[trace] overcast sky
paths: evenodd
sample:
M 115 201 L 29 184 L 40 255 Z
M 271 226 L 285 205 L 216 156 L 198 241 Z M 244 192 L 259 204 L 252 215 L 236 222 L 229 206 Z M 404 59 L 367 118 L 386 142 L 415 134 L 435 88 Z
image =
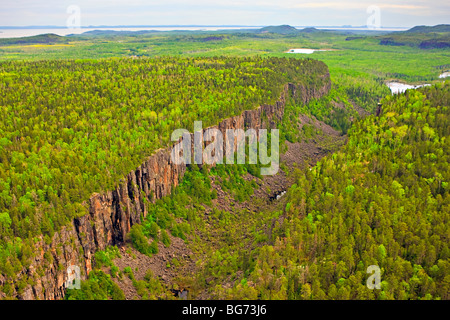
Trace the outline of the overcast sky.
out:
M 366 25 L 369 17 L 374 13 L 366 10 L 371 6 L 378 6 L 380 11 L 379 20 L 382 27 L 411 27 L 417 25 L 450 24 L 450 0 L 411 0 L 407 1 L 397 0 L 361 0 L 357 1 L 309 0 L 262 0 L 249 0 L 245 1 L 233 0 L 224 1 L 212 0 L 193 0 L 189 1 L 175 0 L 25 0 L 0 0 L 0 26 L 56 25 L 65 27 L 70 15 L 67 11 L 70 5 L 76 5 L 80 10 L 80 21 L 82 26 L 97 25 L 237 25 L 259 26 L 287 24 L 295 26 L 333 26 L 350 25 L 357 26 Z

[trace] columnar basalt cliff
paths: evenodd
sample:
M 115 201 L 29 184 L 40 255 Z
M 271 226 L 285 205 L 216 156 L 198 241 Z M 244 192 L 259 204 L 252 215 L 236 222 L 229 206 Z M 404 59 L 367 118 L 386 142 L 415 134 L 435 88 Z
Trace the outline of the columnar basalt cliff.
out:
M 148 207 L 156 200 L 170 194 L 171 190 L 177 186 L 185 173 L 186 165 L 182 164 L 178 165 L 171 162 L 170 157 L 171 147 L 157 151 L 135 170 L 129 173 L 123 181 L 119 182 L 115 190 L 100 194 L 93 194 L 89 200 L 89 214 L 75 219 L 71 225 L 64 228 L 53 236 L 51 243 L 42 240 L 37 243 L 35 250 L 36 254 L 30 266 L 17 276 L 35 279 L 34 284 L 16 291 L 16 296 L 20 299 L 60 299 L 64 297 L 68 275 L 67 270 L 69 266 L 78 266 L 81 271 L 81 278 L 85 279 L 92 269 L 95 251 L 104 249 L 110 245 L 122 245 L 132 225 L 141 222 L 141 218 L 146 216 Z M 222 120 L 216 127 L 224 134 L 226 129 L 273 128 L 277 120 L 282 120 L 287 96 L 290 95 L 304 103 L 327 94 L 331 86 L 328 72 L 317 76 L 323 80 L 320 87 L 309 87 L 302 85 L 286 84 L 279 100 L 273 105 L 262 105 L 256 109 L 244 111 L 241 115 Z M 2 280 L 0 275 L 0 285 Z

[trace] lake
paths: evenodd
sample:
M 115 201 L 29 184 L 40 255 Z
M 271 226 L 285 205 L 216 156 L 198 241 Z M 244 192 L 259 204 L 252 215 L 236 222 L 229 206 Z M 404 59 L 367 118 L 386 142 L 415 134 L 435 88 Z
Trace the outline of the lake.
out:
M 416 89 L 420 87 L 426 86 L 430 86 L 430 84 L 417 85 L 413 85 L 397 82 L 387 82 L 386 84 L 389 88 L 390 89 L 392 94 L 396 94 L 405 92 L 408 89 Z
M 311 54 L 317 51 L 332 51 L 329 49 L 312 49 L 302 48 L 299 48 L 295 49 L 291 49 L 285 52 L 288 53 L 292 53 L 307 54 Z

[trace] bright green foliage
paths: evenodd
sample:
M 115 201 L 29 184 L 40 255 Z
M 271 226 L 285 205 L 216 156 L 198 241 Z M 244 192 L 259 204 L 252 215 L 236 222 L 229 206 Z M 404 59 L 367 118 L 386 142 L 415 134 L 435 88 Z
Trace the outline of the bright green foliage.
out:
M 222 31 L 204 33 L 180 31 L 128 35 L 124 34 L 68 37 L 57 39 L 45 39 L 45 41 L 58 41 L 53 45 L 28 46 L 26 42 L 36 41 L 33 37 L 17 39 L 0 39 L 0 60 L 25 60 L 62 59 L 93 59 L 115 57 L 152 57 L 171 56 L 208 57 L 220 55 L 233 56 L 269 56 L 303 58 L 303 54 L 285 53 L 292 48 L 336 49 L 332 51 L 317 51 L 307 56 L 323 61 L 329 66 L 332 76 L 343 74 L 357 77 L 383 79 L 402 79 L 407 82 L 416 81 L 429 81 L 437 79 L 440 71 L 445 71 L 449 66 L 448 49 L 422 50 L 408 46 L 393 46 L 379 45 L 383 37 L 368 35 L 349 37 L 347 32 L 329 32 L 299 33 L 292 35 L 285 35 L 269 33 L 260 34 L 231 31 L 227 33 Z M 436 34 L 422 34 L 414 33 L 411 37 L 420 42 L 434 39 Z M 217 41 L 204 41 L 210 36 L 223 38 Z M 2 76 L 13 77 L 11 73 L 0 73 Z M 448 40 L 448 31 L 445 35 Z M 355 90 L 359 87 L 356 83 Z
M 372 115 L 356 123 L 349 132 L 349 142 L 342 150 L 321 160 L 315 167 L 299 177 L 286 196 L 287 205 L 282 223 L 276 222 L 263 246 L 249 253 L 253 266 L 241 279 L 252 284 L 245 292 L 242 283 L 237 280 L 232 289 L 224 290 L 219 286 L 214 289 L 215 296 L 222 298 L 240 298 L 244 292 L 250 296 L 265 299 L 449 299 L 450 250 L 448 241 L 450 212 L 450 192 L 448 188 L 450 152 L 448 141 L 450 134 L 450 82 L 396 96 L 387 96 L 383 102 L 383 113 L 378 117 Z M 225 270 L 230 274 L 245 270 L 241 264 L 233 263 L 243 257 L 222 248 L 209 258 L 205 273 L 221 278 Z M 366 287 L 367 269 L 371 264 L 381 267 L 381 290 L 372 290 Z
M 112 267 L 114 265 L 113 264 L 112 260 L 116 258 L 120 258 L 120 254 L 119 250 L 117 246 L 109 246 L 103 251 L 97 251 L 94 256 L 97 268 L 100 268 L 104 266 L 108 267 Z
M 169 247 L 171 242 L 170 238 L 167 232 L 165 231 L 167 230 L 162 230 L 161 233 L 161 242 L 167 247 Z
M 219 179 L 217 182 L 222 188 L 223 190 L 228 192 L 233 195 L 236 201 L 241 202 L 249 199 L 250 195 L 252 195 L 254 188 L 258 187 L 254 180 L 247 180 L 243 178 L 247 173 L 247 172 L 256 176 L 260 177 L 260 170 L 258 165 L 244 164 L 234 164 L 232 165 L 217 165 L 211 169 L 211 174 L 215 175 Z
M 153 253 L 148 242 L 148 238 L 144 235 L 142 225 L 136 224 L 132 226 L 128 235 L 131 240 L 133 247 L 139 251 L 140 252 L 144 254 L 151 255 L 149 254 Z
M 81 282 L 81 289 L 69 289 L 66 291 L 65 298 L 67 300 L 124 300 L 125 296 L 123 292 L 116 283 L 111 280 L 110 275 L 106 274 L 99 270 L 90 272 L 88 280 Z
M 319 76 L 327 73 L 325 64 L 309 59 L 263 58 L 183 58 L 166 57 L 151 59 L 66 60 L 27 62 L 4 62 L 0 64 L 0 147 L 0 251 L 11 257 L 10 263 L 20 269 L 8 247 L 13 246 L 18 238 L 31 240 L 42 233 L 49 242 L 55 232 L 74 218 L 87 213 L 87 206 L 82 204 L 95 192 L 111 190 L 120 179 L 143 162 L 156 148 L 169 146 L 171 132 L 179 127 L 192 130 L 193 120 L 202 120 L 204 127 L 218 123 L 222 119 L 235 115 L 264 103 L 272 103 L 279 98 L 285 84 L 289 82 L 311 86 L 323 87 L 328 79 Z M 159 211 L 152 215 L 161 229 L 171 228 L 174 233 L 182 237 L 184 232 L 179 226 L 172 226 L 166 213 Z M 193 177 L 191 189 L 196 191 L 198 197 L 205 197 L 207 186 L 198 185 L 199 181 Z M 5 261 L 0 263 L 1 274 L 5 271 Z M 141 243 L 137 234 L 136 243 Z
M 138 281 L 134 280 L 133 284 L 139 296 L 144 300 L 170 299 L 174 298 L 172 294 L 157 277 L 154 276 L 152 270 L 148 269 L 145 275 L 143 280 Z
M 8 295 L 15 290 L 20 294 L 33 279 L 15 280 L 33 258 L 35 237 L 43 234 L 48 245 L 54 233 L 77 216 L 87 213 L 87 208 L 81 204 L 94 192 L 110 190 L 118 180 L 141 163 L 153 150 L 167 145 L 173 128 L 192 128 L 192 121 L 201 119 L 205 127 L 255 106 L 277 100 L 286 82 L 321 87 L 325 81 L 316 75 L 327 71 L 325 64 L 282 52 L 293 46 L 334 47 L 337 51 L 317 52 L 310 56 L 326 62 L 330 67 L 333 86 L 328 95 L 305 106 L 288 101 L 281 127 L 282 138 L 292 142 L 315 138 L 318 132 L 311 126 L 305 125 L 298 134 L 298 114 L 312 115 L 344 133 L 349 132 L 349 143 L 343 150 L 325 159 L 299 179 L 286 197 L 287 205 L 271 214 L 242 212 L 237 215 L 213 207 L 217 194 L 211 187 L 207 171 L 193 166 L 188 170 L 182 184 L 169 196 L 151 205 L 141 227 L 132 226 L 132 243 L 141 252 L 149 255 L 158 251 L 158 240 L 168 245 L 168 233 L 184 239 L 206 229 L 203 218 L 206 213 L 223 238 L 218 249 L 213 246 L 215 234 L 208 239 L 207 259 L 199 283 L 212 276 L 217 281 L 241 276 L 232 288 L 226 290 L 219 284 L 211 293 L 219 298 L 344 299 L 449 299 L 450 250 L 448 246 L 449 196 L 449 86 L 429 88 L 385 99 L 381 117 L 370 117 L 349 128 L 362 111 L 373 111 L 379 98 L 389 93 L 383 81 L 394 77 L 408 81 L 432 81 L 448 66 L 448 51 L 385 46 L 376 37 L 360 37 L 347 42 L 346 36 L 323 32 L 311 36 L 247 35 L 225 35 L 223 41 L 202 42 L 203 35 L 182 37 L 178 35 L 111 38 L 100 46 L 96 41 L 64 40 L 70 46 L 11 46 L 6 40 L 0 50 L 0 105 L 0 273 L 6 278 L 0 290 Z M 255 185 L 241 178 L 246 172 L 258 177 L 258 166 L 217 166 L 212 171 L 221 186 L 239 202 L 249 199 Z M 70 291 L 66 298 L 95 299 L 124 298 L 107 276 L 95 270 L 79 291 Z M 129 275 L 142 298 L 167 298 L 158 280 L 151 277 L 136 282 L 130 268 L 124 271 Z M 24 62 L 4 61 L 8 59 L 130 56 L 163 56 L 155 59 L 63 60 Z M 370 291 L 365 287 L 366 267 L 377 263 L 382 269 L 382 291 Z M 108 249 L 95 254 L 97 267 L 110 266 L 112 276 L 119 271 L 111 262 L 118 255 Z M 250 231 L 252 246 L 236 240 L 248 238 L 238 226 Z M 54 255 L 48 251 L 44 256 L 46 264 L 54 260 Z M 168 54 L 199 57 L 195 58 L 164 57 Z M 219 52 L 228 57 L 204 58 Z M 256 54 L 284 57 L 264 59 Z M 233 58 L 232 55 L 245 55 L 253 58 Z

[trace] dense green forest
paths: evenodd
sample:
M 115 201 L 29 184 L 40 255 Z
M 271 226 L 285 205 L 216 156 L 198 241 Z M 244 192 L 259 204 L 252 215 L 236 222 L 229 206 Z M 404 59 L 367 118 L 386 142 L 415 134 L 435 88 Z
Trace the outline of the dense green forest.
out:
M 2 116 L 0 124 L 0 272 L 11 277 L 29 263 L 33 238 L 42 234 L 50 241 L 54 233 L 74 218 L 87 213 L 87 209 L 81 202 L 88 200 L 92 193 L 111 190 L 119 180 L 142 163 L 155 150 L 169 145 L 172 131 L 181 127 L 192 131 L 193 120 L 202 120 L 204 127 L 218 123 L 222 119 L 235 115 L 264 103 L 272 103 L 279 98 L 284 85 L 290 82 L 321 87 L 328 80 L 319 76 L 328 73 L 325 64 L 309 59 L 261 58 L 235 58 L 218 57 L 201 59 L 187 58 L 72 60 L 54 60 L 31 62 L 1 62 L 0 67 L 0 108 Z
M 130 235 L 131 244 L 139 251 L 150 256 L 157 253 L 156 244 L 159 240 L 168 246 L 166 228 L 175 236 L 187 239 L 202 257 L 198 263 L 200 267 L 194 275 L 181 276 L 175 281 L 189 287 L 192 299 L 206 292 L 210 298 L 224 299 L 449 299 L 450 281 L 449 215 L 450 209 L 449 134 L 449 82 L 384 98 L 380 116 L 371 115 L 355 123 L 348 131 L 348 143 L 339 151 L 324 158 L 309 170 L 295 172 L 296 181 L 276 210 L 272 208 L 255 212 L 244 209 L 223 210 L 213 204 L 218 194 L 211 187 L 211 177 L 220 178 L 222 189 L 233 195 L 236 204 L 248 200 L 258 186 L 254 181 L 242 178 L 249 173 L 257 178 L 257 169 L 248 165 L 217 165 L 211 168 L 191 166 L 181 184 L 171 196 L 158 200 L 142 225 L 135 225 Z M 99 261 L 106 261 L 112 277 L 121 282 L 124 276 L 129 276 L 142 299 L 172 298 L 167 289 L 152 273 L 139 281 L 134 280 L 132 269 L 118 271 L 109 253 L 100 252 Z M 98 282 L 99 270 L 85 283 L 82 291 L 70 290 L 67 299 L 78 299 L 96 294 L 113 299 L 119 295 L 111 290 L 110 277 Z M 371 264 L 381 268 L 381 290 L 366 287 L 367 269 Z M 290 105 L 283 121 L 288 121 L 296 105 Z M 306 132 L 294 131 L 295 135 L 305 139 Z M 182 219 L 182 223 L 174 224 L 174 219 Z
M 281 151 L 286 151 L 290 143 L 311 143 L 332 151 L 319 137 L 326 134 L 312 125 L 300 124 L 299 115 L 308 116 L 329 125 L 347 138 L 348 143 L 339 151 L 324 158 L 309 170 L 287 167 L 283 162 L 279 168 L 295 182 L 280 201 L 267 205 L 265 199 L 253 197 L 262 183 L 258 165 L 189 166 L 181 183 L 171 194 L 148 207 L 148 213 L 142 223 L 133 225 L 124 245 L 148 257 L 157 256 L 159 248 L 171 248 L 174 237 L 183 240 L 197 260 L 195 272 L 189 275 L 181 270 L 180 256 L 167 261 L 167 269 L 180 271 L 170 287 L 148 269 L 143 278 L 135 277 L 139 270 L 114 265 L 123 253 L 116 246 L 95 253 L 94 268 L 80 290 L 67 290 L 66 299 L 125 299 L 119 285 L 129 280 L 141 299 L 173 299 L 171 290 L 180 284 L 190 289 L 190 298 L 248 299 L 450 299 L 450 257 L 449 86 L 448 82 L 392 96 L 384 81 L 393 80 L 436 83 L 439 74 L 448 70 L 449 50 L 435 45 L 448 41 L 448 31 L 427 34 L 422 30 L 378 36 L 356 36 L 316 30 L 290 33 L 292 27 L 280 26 L 288 34 L 267 33 L 189 33 L 97 34 L 69 37 L 48 35 L 0 41 L 0 251 L 0 293 L 20 292 L 35 280 L 19 274 L 28 267 L 33 256 L 32 246 L 42 235 L 47 243 L 60 228 L 88 211 L 86 202 L 93 193 L 112 190 L 121 178 L 138 166 L 157 149 L 170 145 L 170 135 L 174 129 L 185 128 L 191 131 L 194 120 L 202 120 L 205 127 L 262 104 L 277 101 L 286 82 L 321 87 L 325 80 L 318 74 L 331 73 L 332 87 L 327 95 L 304 104 L 287 97 L 284 118 L 277 125 L 281 132 Z M 381 291 L 366 288 L 367 269 L 371 264 L 381 267 Z M 296 47 L 333 49 L 309 55 L 321 62 L 285 52 Z M 228 197 L 229 206 L 224 209 L 218 205 L 217 185 Z M 380 116 L 372 115 L 383 96 Z M 50 261 L 53 255 L 47 252 L 43 258 Z
M 450 47 L 450 25 L 443 24 L 430 27 L 428 26 L 416 26 L 406 31 L 393 33 L 380 37 L 380 45 L 401 46 L 405 46 L 416 47 L 425 50 L 440 48 L 446 48 Z
M 24 60 L 73 59 L 92 59 L 118 57 L 169 57 L 180 56 L 187 57 L 250 56 L 268 56 L 303 58 L 304 54 L 287 53 L 291 48 L 301 48 L 322 49 L 327 51 L 317 51 L 307 56 L 327 63 L 332 76 L 345 74 L 353 76 L 380 80 L 395 79 L 411 82 L 420 82 L 437 80 L 440 73 L 449 68 L 449 48 L 434 46 L 442 42 L 448 43 L 449 31 L 435 29 L 430 33 L 416 32 L 395 32 L 391 33 L 367 32 L 362 33 L 311 29 L 298 30 L 292 34 L 281 34 L 280 29 L 293 30 L 290 26 L 268 27 L 270 32 L 264 34 L 262 29 L 255 31 L 248 30 L 212 31 L 205 32 L 201 31 L 189 32 L 185 31 L 161 32 L 111 32 L 95 31 L 76 36 L 60 37 L 51 34 L 25 38 L 0 40 L 0 61 Z M 418 48 L 422 42 L 427 49 L 422 49 Z M 405 45 L 385 45 L 400 42 Z
M 288 192 L 285 206 L 272 220 L 273 229 L 264 245 L 246 253 L 241 249 L 238 254 L 230 250 L 217 250 L 220 260 L 211 260 L 202 277 L 244 272 L 232 288 L 226 289 L 218 284 L 213 291 L 216 298 L 309 299 L 450 299 L 450 251 L 449 244 L 450 194 L 449 147 L 450 87 L 447 83 L 383 99 L 383 112 L 379 117 L 372 115 L 356 123 L 349 131 L 349 142 L 342 150 L 321 160 L 312 170 L 306 170 Z M 366 287 L 367 269 L 371 264 L 381 267 L 381 290 L 371 290 Z M 220 262 L 236 256 L 247 256 L 247 263 L 224 264 Z

